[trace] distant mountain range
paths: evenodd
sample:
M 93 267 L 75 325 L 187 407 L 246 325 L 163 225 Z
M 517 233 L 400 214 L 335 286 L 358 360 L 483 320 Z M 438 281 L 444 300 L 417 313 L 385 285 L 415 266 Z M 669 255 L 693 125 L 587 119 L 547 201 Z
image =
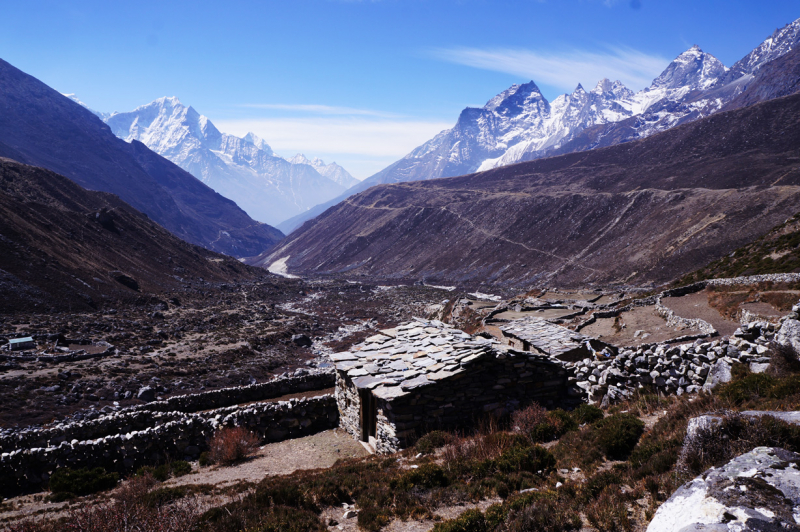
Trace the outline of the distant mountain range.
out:
M 56 172 L 91 190 L 111 192 L 180 238 L 203 247 L 237 257 L 253 256 L 271 247 L 284 236 L 276 229 L 252 219 L 232 201 L 215 192 L 190 174 L 137 141 L 128 143 L 116 137 L 96 114 L 0 59 L 0 156 Z
M 326 164 L 318 158 L 310 161 L 300 154 L 288 160 L 276 156 L 266 142 L 251 133 L 242 138 L 220 132 L 209 119 L 173 97 L 163 97 L 130 112 L 106 114 L 96 112 L 109 126 L 116 136 L 128 142 L 137 141 L 178 165 L 222 195 L 234 201 L 254 219 L 271 224 L 275 224 L 340 195 L 348 188 L 359 182 L 336 163 Z
M 718 59 L 695 46 L 678 56 L 647 88 L 635 93 L 618 81 L 602 80 L 589 92 L 579 85 L 572 93 L 559 96 L 550 104 L 533 81 L 513 86 L 494 97 L 483 108 L 464 108 L 454 127 L 439 134 L 390 166 L 354 186 L 338 197 L 277 225 L 287 234 L 345 198 L 378 184 L 414 181 L 462 175 L 519 162 L 617 144 L 645 137 L 716 113 L 747 92 L 757 79 L 762 68 L 794 49 L 800 39 L 800 19 L 780 29 L 730 68 L 726 68 Z M 751 92 L 749 104 L 768 99 L 768 95 L 758 96 Z
M 268 267 L 277 263 L 290 273 L 311 275 L 328 274 L 436 284 L 497 284 L 522 287 L 542 286 L 639 285 L 667 282 L 709 263 L 748 243 L 800 211 L 800 93 L 706 117 L 642 139 L 613 146 L 504 166 L 461 177 L 377 185 L 340 203 L 298 229 L 275 248 L 248 263 Z

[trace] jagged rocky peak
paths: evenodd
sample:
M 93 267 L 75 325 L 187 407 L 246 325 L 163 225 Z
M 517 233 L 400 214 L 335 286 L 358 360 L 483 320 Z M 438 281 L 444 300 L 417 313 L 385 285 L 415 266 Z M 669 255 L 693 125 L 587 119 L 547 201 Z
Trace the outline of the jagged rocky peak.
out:
M 244 141 L 255 146 L 257 148 L 271 155 L 274 155 L 274 153 L 270 146 L 262 139 L 253 133 L 249 131 L 243 138 Z
M 687 88 L 692 90 L 709 88 L 726 73 L 727 69 L 722 62 L 712 55 L 702 51 L 699 46 L 694 45 L 671 62 L 668 66 L 652 83 L 650 89 L 676 89 Z
M 724 81 L 726 83 L 733 81 L 741 76 L 752 74 L 764 64 L 790 52 L 800 41 L 800 18 L 778 29 L 777 28 L 773 34 L 747 55 L 732 66 Z
M 490 100 L 484 107 L 485 110 L 492 111 L 502 115 L 515 114 L 522 112 L 526 109 L 548 103 L 540 91 L 535 82 L 531 81 L 524 84 L 514 84 L 508 89 L 502 92 Z
M 624 85 L 621 81 L 617 80 L 613 82 L 606 77 L 598 82 L 594 89 L 589 92 L 599 95 L 607 95 L 616 99 L 623 100 L 632 98 L 635 93 Z

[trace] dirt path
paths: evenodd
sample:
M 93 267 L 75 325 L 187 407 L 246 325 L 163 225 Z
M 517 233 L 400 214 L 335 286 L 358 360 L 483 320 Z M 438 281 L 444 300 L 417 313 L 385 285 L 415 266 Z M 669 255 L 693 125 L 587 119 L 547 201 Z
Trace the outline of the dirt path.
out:
M 668 297 L 662 298 L 662 304 L 675 312 L 678 316 L 689 319 L 698 318 L 703 320 L 709 323 L 719 332 L 720 336 L 730 336 L 740 326 L 736 321 L 730 320 L 721 315 L 718 311 L 709 305 L 708 296 L 708 292 L 705 290 L 679 297 Z
M 588 336 L 594 337 L 617 346 L 636 346 L 646 343 L 661 342 L 686 335 L 699 334 L 698 329 L 688 328 L 668 327 L 666 321 L 656 313 L 653 306 L 635 308 L 619 315 L 619 319 L 611 318 L 603 318 L 584 328 L 580 332 Z M 644 331 L 637 335 L 636 331 Z
M 305 437 L 264 445 L 253 459 L 237 465 L 226 467 L 213 466 L 198 468 L 197 463 L 192 463 L 194 472 L 175 479 L 168 480 L 164 485 L 210 484 L 221 487 L 242 482 L 259 482 L 267 476 L 288 474 L 297 470 L 324 468 L 330 467 L 339 459 L 367 456 L 367 452 L 363 446 L 342 429 L 333 429 Z

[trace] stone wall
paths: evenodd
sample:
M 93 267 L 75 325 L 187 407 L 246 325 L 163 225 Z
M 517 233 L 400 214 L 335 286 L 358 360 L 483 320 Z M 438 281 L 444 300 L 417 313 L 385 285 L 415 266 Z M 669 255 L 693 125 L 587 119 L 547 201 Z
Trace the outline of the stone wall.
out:
M 201 393 L 175 396 L 161 401 L 155 401 L 133 407 L 132 410 L 147 411 L 169 411 L 192 412 L 217 408 L 255 401 L 261 401 L 289 394 L 332 388 L 335 384 L 335 376 L 332 371 L 327 371 L 292 377 L 280 377 L 263 383 L 219 389 Z
M 568 391 L 568 372 L 558 361 L 548 357 L 509 349 L 476 361 L 464 372 L 416 389 L 409 394 L 390 400 L 377 398 L 377 452 L 388 453 L 410 446 L 420 435 L 432 430 L 466 430 L 490 416 L 501 417 L 534 401 L 551 408 L 578 404 L 577 393 Z M 338 371 L 337 400 L 340 413 L 340 426 L 352 434 L 356 439 L 360 439 L 360 399 L 357 390 L 345 372 Z
M 200 413 L 161 412 L 130 412 L 108 416 L 111 424 L 115 419 L 122 430 L 138 416 L 146 415 L 159 424 L 139 430 L 123 431 L 97 438 L 85 439 L 78 437 L 45 447 L 22 447 L 0 454 L 0 494 L 5 497 L 41 489 L 57 467 L 83 468 L 100 466 L 123 474 L 129 473 L 144 465 L 153 465 L 176 459 L 195 459 L 207 447 L 209 439 L 219 427 L 241 426 L 255 432 L 265 441 L 270 442 L 303 436 L 336 427 L 338 423 L 338 412 L 335 399 L 331 394 L 307 399 L 261 403 L 223 408 Z
M 335 385 L 335 375 L 329 372 L 290 377 L 280 377 L 271 381 L 247 386 L 226 388 L 200 393 L 175 396 L 162 401 L 157 401 L 125 408 L 93 419 L 84 421 L 62 422 L 46 428 L 38 428 L 8 429 L 0 431 L 0 453 L 22 448 L 45 447 L 59 444 L 63 441 L 93 439 L 115 434 L 141 430 L 181 418 L 181 414 L 221 408 L 239 404 L 266 400 L 284 395 L 330 388 Z
M 638 348 L 621 350 L 616 358 L 605 360 L 585 359 L 579 362 L 564 364 L 571 372 L 570 382 L 581 389 L 590 403 L 610 404 L 628 397 L 637 389 L 652 385 L 659 393 L 672 394 L 694 393 L 704 389 L 708 390 L 720 383 L 730 379 L 730 366 L 739 363 L 747 363 L 754 372 L 764 371 L 769 363 L 767 343 L 775 336 L 776 325 L 765 322 L 756 322 L 738 329 L 734 337 L 705 342 L 698 340 L 693 343 L 674 346 L 667 343 L 645 345 Z

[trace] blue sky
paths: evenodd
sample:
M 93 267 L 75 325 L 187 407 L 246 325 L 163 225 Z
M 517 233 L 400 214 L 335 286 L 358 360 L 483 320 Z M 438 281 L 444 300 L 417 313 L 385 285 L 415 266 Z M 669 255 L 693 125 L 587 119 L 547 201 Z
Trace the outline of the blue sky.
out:
M 339 162 L 360 179 L 371 175 L 445 128 L 451 127 L 465 106 L 479 106 L 512 84 L 535 80 L 549 100 L 581 83 L 589 89 L 602 77 L 619 78 L 635 90 L 643 88 L 676 56 L 695 43 L 730 66 L 779 27 L 800 17 L 798 0 L 743 1 L 731 0 L 325 0 L 153 2 L 0 0 L 0 57 L 64 93 L 74 93 L 95 110 L 124 112 L 161 96 L 176 96 L 210 118 L 221 130 L 240 135 L 252 130 L 264 138 L 279 154 L 289 156 L 297 152 Z

